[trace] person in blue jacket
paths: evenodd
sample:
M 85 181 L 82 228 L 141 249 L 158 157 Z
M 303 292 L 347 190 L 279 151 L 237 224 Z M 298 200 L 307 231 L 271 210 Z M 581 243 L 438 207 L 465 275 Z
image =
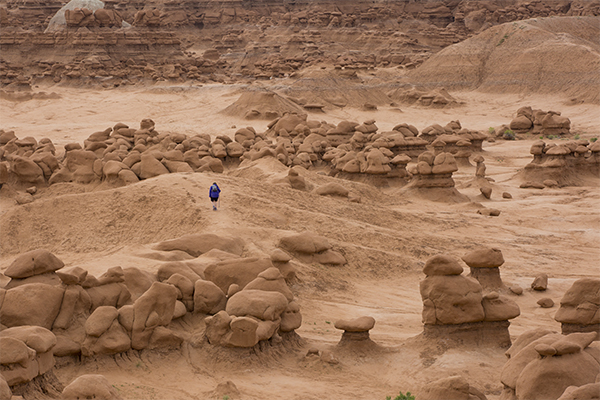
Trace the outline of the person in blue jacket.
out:
M 209 190 L 209 195 L 210 199 L 213 204 L 213 210 L 217 210 L 217 204 L 221 190 L 218 186 L 216 182 L 215 183 L 214 181 Z

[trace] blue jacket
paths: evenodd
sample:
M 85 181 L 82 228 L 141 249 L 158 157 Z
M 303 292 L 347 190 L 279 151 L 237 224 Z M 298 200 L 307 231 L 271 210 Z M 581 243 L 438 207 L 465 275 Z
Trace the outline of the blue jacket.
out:
M 217 184 L 212 184 L 209 190 L 209 197 L 212 199 L 216 199 L 218 198 L 221 191 Z M 213 190 L 213 188 L 216 188 L 216 190 Z

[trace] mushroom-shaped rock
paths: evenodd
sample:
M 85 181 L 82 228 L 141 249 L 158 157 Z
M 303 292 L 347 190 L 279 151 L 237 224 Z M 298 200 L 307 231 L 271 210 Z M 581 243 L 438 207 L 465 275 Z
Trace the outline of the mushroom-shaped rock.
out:
M 516 131 L 526 132 L 530 130 L 533 126 L 533 122 L 527 117 L 523 115 L 520 115 L 511 121 L 510 125 L 510 129 Z
M 343 330 L 349 332 L 367 332 L 373 328 L 376 322 L 374 318 L 369 316 L 365 316 L 350 320 L 340 320 L 336 321 L 334 325 L 336 329 Z
M 86 375 L 81 375 L 64 388 L 61 399 L 66 400 L 92 399 L 105 400 L 122 400 L 122 398 L 117 391 L 103 375 L 95 375 L 90 374 Z
M 81 353 L 85 356 L 90 356 L 98 354 L 114 354 L 127 351 L 131 348 L 131 340 L 124 327 L 120 325 L 119 321 L 115 318 L 107 329 L 97 337 L 95 336 L 87 335 L 81 346 Z
M 504 263 L 504 259 L 501 250 L 496 248 L 481 247 L 463 256 L 462 259 L 470 268 L 471 276 L 479 281 L 483 288 L 503 288 L 504 286 L 500 276 L 499 267 Z
M 509 358 L 507 362 L 504 366 L 501 372 L 501 382 L 506 386 L 515 389 L 517 381 L 522 371 L 528 364 L 539 356 L 536 347 L 542 344 L 549 345 L 561 338 L 561 335 L 555 333 L 544 329 L 537 329 L 523 333 L 507 351 L 506 354 Z
M 562 332 L 566 334 L 574 332 L 600 331 L 600 279 L 594 278 L 583 278 L 574 282 L 572 286 L 566 291 L 561 300 L 559 309 L 555 316 L 555 320 L 562 324 Z
M 452 257 L 447 255 L 439 254 L 428 259 L 425 264 L 423 271 L 427 276 L 442 275 L 459 275 L 463 272 L 463 268 L 456 259 Z
M 384 155 L 382 151 L 377 149 L 373 149 L 367 153 L 366 159 L 367 167 L 364 173 L 377 175 L 381 174 L 385 174 L 391 171 L 389 164 L 388 166 L 389 159 Z
M 60 269 L 64 266 L 64 263 L 54 255 L 48 251 L 43 249 L 39 249 L 22 254 L 16 258 L 6 270 L 4 274 L 9 277 L 14 278 L 25 278 L 50 272 L 53 272 Z
M 347 344 L 350 342 L 358 342 L 366 340 L 370 340 L 369 331 L 375 326 L 375 318 L 369 316 L 365 316 L 350 320 L 337 320 L 334 325 L 336 329 L 345 330 L 339 343 L 339 345 Z
M 492 248 L 482 247 L 463 256 L 462 259 L 469 267 L 478 268 L 493 267 L 497 267 L 501 266 L 504 262 L 503 256 L 501 250 L 496 248 Z

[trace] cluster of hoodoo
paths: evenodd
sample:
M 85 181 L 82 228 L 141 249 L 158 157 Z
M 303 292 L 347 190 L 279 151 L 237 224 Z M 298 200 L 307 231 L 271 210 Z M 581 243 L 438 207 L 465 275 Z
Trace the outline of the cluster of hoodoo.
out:
M 508 360 L 504 366 L 500 377 L 504 387 L 501 399 L 506 400 L 557 400 L 591 399 L 597 398 L 600 390 L 600 383 L 598 379 L 600 368 L 600 347 L 597 341 L 597 333 L 592 332 L 563 335 L 545 329 L 537 329 L 522 333 L 506 353 Z
M 432 125 L 420 133 L 414 126 L 403 123 L 396 125 L 390 132 L 379 132 L 374 120 L 369 120 L 362 123 L 343 121 L 336 125 L 307 119 L 307 114 L 290 113 L 271 121 L 266 132 L 259 133 L 252 127 L 239 128 L 231 139 L 228 135 L 220 135 L 213 139 L 208 134 L 188 135 L 176 133 L 159 133 L 151 119 L 142 120 L 139 128 L 131 128 L 123 122 L 90 135 L 83 143 L 67 143 L 59 152 L 50 139 L 18 138 L 13 131 L 0 130 L 0 184 L 8 183 L 35 192 L 36 187 L 67 182 L 87 184 L 105 182 L 114 186 L 126 185 L 164 174 L 182 172 L 210 172 L 221 173 L 227 168 L 235 168 L 243 161 L 252 161 L 265 157 L 273 157 L 289 167 L 320 168 L 331 175 L 353 180 L 366 180 L 379 186 L 404 185 L 411 179 L 411 174 L 417 175 L 417 187 L 453 187 L 454 183 L 448 175 L 457 170 L 458 165 L 470 165 L 469 158 L 473 152 L 481 151 L 481 143 L 488 135 L 462 129 L 459 121 L 453 121 L 446 126 Z M 408 163 L 416 160 L 428 163 L 409 173 L 406 168 Z M 30 193 L 18 202 L 23 203 L 34 201 Z
M 529 106 L 519 108 L 516 117 L 510 122 L 509 128 L 515 133 L 524 133 L 541 134 L 547 136 L 569 134 L 571 123 L 568 118 L 561 116 L 561 113 L 556 111 L 545 111 L 537 109 L 533 109 Z
M 533 156 L 533 160 L 523 169 L 523 178 L 527 181 L 520 187 L 535 187 L 540 188 L 558 186 L 576 185 L 581 183 L 582 179 L 588 177 L 597 178 L 600 173 L 600 142 L 590 142 L 586 139 L 579 139 L 560 144 L 539 140 L 533 143 L 530 152 Z
M 267 258 L 242 258 L 244 243 L 238 238 L 227 238 L 209 234 L 195 234 L 155 244 L 154 250 L 145 257 L 161 261 L 152 274 L 134 267 L 123 268 L 117 267 L 109 268 L 103 275 L 96 277 L 79 267 L 64 268 L 64 263 L 47 250 L 37 250 L 19 255 L 4 273 L 12 279 L 0 292 L 0 316 L 3 332 L 26 326 L 36 326 L 52 335 L 52 353 L 57 356 L 78 355 L 89 356 L 124 352 L 130 349 L 179 348 L 189 334 L 179 326 L 172 326 L 171 322 L 181 318 L 206 318 L 206 337 L 210 343 L 228 346 L 251 347 L 276 335 L 294 335 L 293 331 L 301 325 L 300 309 L 286 282 L 295 278 L 295 268 L 290 264 L 291 256 L 278 248 Z M 34 348 L 40 355 L 48 350 L 49 346 Z M 333 256 L 325 254 L 325 262 Z
M 451 175 L 458 170 L 456 160 L 452 154 L 448 153 L 441 153 L 437 155 L 431 152 L 427 151 L 419 155 L 417 165 L 412 171 L 414 178 L 410 185 L 416 188 L 452 188 L 456 185 Z
M 489 291 L 490 287 L 499 287 L 495 274 L 488 272 L 482 273 L 476 272 L 475 276 L 485 282 L 486 294 L 481 283 L 475 277 L 462 276 L 463 268 L 455 258 L 445 255 L 437 255 L 428 259 L 423 269 L 426 277 L 420 284 L 420 291 L 423 301 L 424 338 L 442 338 L 463 343 L 479 345 L 490 345 L 504 347 L 510 346 L 511 342 L 508 330 L 510 320 L 521 314 L 518 305 L 511 299 L 497 291 Z M 498 260 L 483 261 L 483 257 L 477 257 L 471 253 L 468 258 L 471 264 L 476 265 L 493 265 L 498 264 Z M 477 263 L 473 260 L 480 258 L 482 262 Z

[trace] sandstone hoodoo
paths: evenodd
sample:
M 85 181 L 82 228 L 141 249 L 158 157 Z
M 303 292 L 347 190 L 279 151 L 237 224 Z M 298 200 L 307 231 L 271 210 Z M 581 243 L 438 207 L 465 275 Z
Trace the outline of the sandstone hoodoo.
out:
M 509 320 L 519 316 L 520 312 L 519 306 L 511 299 L 494 291 L 484 294 L 482 285 L 476 280 L 462 275 L 463 268 L 456 259 L 447 255 L 436 255 L 427 260 L 423 269 L 427 277 L 420 282 L 420 291 L 423 302 L 423 318 L 424 328 L 423 337 L 431 339 L 439 339 L 443 338 L 461 344 L 469 344 L 477 346 L 490 346 L 509 347 L 511 343 L 510 337 L 508 332 Z
M 589 142 L 586 138 L 567 142 L 563 144 L 549 143 L 539 140 L 532 144 L 530 151 L 534 159 L 528 164 L 520 174 L 524 180 L 535 182 L 543 188 L 545 180 L 552 180 L 556 182 L 555 186 L 580 186 L 591 180 L 596 181 L 600 171 L 600 145 L 596 142 Z
M 517 133 L 523 133 L 540 134 L 544 137 L 566 135 L 570 133 L 571 122 L 567 117 L 562 117 L 560 112 L 554 111 L 545 112 L 541 110 L 534 110 L 530 107 L 523 107 L 517 110 L 517 117 L 510 122 L 510 129 Z
M 452 400 L 569 400 L 598 398 L 600 379 L 598 240 L 600 74 L 600 3 L 583 0 L 244 1 L 240 2 L 73 0 L 5 0 L 0 7 L 0 399 L 215 399 L 318 398 Z M 207 193 L 214 182 L 222 189 L 215 211 Z
M 350 345 L 354 342 L 361 342 L 361 344 L 368 343 L 366 342 L 372 343 L 369 336 L 369 331 L 375 326 L 375 321 L 374 317 L 365 316 L 350 320 L 337 320 L 334 325 L 336 329 L 343 330 L 344 332 L 338 346 Z
M 504 263 L 504 259 L 501 250 L 496 248 L 487 248 L 483 247 L 473 251 L 463 256 L 462 259 L 470 268 L 470 276 L 476 279 L 481 285 L 485 289 L 493 290 L 504 289 L 505 286 L 501 279 L 499 269 Z
M 0 333 L 8 335 L 30 325 L 52 337 L 53 354 L 59 356 L 79 354 L 88 357 L 97 355 L 122 353 L 132 349 L 136 350 L 162 348 L 179 349 L 188 333 L 169 326 L 172 322 L 190 313 L 208 315 L 206 335 L 210 343 L 223 346 L 252 347 L 262 340 L 269 340 L 275 335 L 293 335 L 294 330 L 300 327 L 302 319 L 299 307 L 280 270 L 273 266 L 270 259 L 240 259 L 235 262 L 208 265 L 205 270 L 194 269 L 182 262 L 167 261 L 160 266 L 156 275 L 147 277 L 148 283 L 133 300 L 131 292 L 138 293 L 143 286 L 130 278 L 141 275 L 140 271 L 127 269 L 128 280 L 122 267 L 113 267 L 97 278 L 76 267 L 61 273 L 60 279 L 46 279 L 35 283 L 21 282 L 1 290 L 0 316 L 3 326 L 10 327 Z M 215 249 L 224 249 L 234 253 L 242 251 L 242 242 L 213 235 L 195 235 L 163 242 L 153 246 L 159 251 L 181 250 L 197 256 Z M 58 275 L 52 271 L 62 268 L 64 264 L 51 253 L 42 249 L 20 255 L 8 270 L 13 279 L 26 280 L 34 273 L 38 276 Z M 29 381 L 38 375 L 28 376 L 28 380 L 10 378 L 10 385 Z M 36 369 L 45 372 L 54 365 L 52 359 L 48 367 Z M 35 350 L 41 355 L 49 350 Z M 287 264 L 279 257 L 280 264 Z
M 576 332 L 597 332 L 600 336 L 600 303 L 598 299 L 600 295 L 600 280 L 593 278 L 585 278 L 575 281 L 573 284 L 564 294 L 560 302 L 560 306 L 554 317 L 556 321 L 561 322 L 562 334 L 568 334 Z
M 417 128 L 404 123 L 396 125 L 391 132 L 379 132 L 374 119 L 361 124 L 343 120 L 336 126 L 323 121 L 308 120 L 307 115 L 284 111 L 282 116 L 271 121 L 266 132 L 258 132 L 251 126 L 236 130 L 233 140 L 224 134 L 213 139 L 208 134 L 187 135 L 174 132 L 159 133 L 152 119 L 142 119 L 139 130 L 122 123 L 93 133 L 82 143 L 69 143 L 64 146 L 65 153 L 57 154 L 54 144 L 48 139 L 42 139 L 39 143 L 32 137 L 19 140 L 12 131 L 0 131 L 4 138 L 0 143 L 0 160 L 5 171 L 3 181 L 19 189 L 73 182 L 85 184 L 104 182 L 110 186 L 122 186 L 170 173 L 212 172 L 219 173 L 238 168 L 243 161 L 254 161 L 266 157 L 274 157 L 286 166 L 308 169 L 324 169 L 336 177 L 387 187 L 404 186 L 415 174 L 412 185 L 418 188 L 451 188 L 455 185 L 449 174 L 458 170 L 458 165 L 470 165 L 468 159 L 474 151 L 481 151 L 481 143 L 486 135 L 475 132 L 452 131 L 461 125 L 455 120 L 432 144 L 433 152 L 427 150 L 428 141 L 418 136 Z M 417 170 L 410 174 L 406 169 L 408 164 L 417 157 L 430 163 L 434 171 Z M 280 115 L 274 112 L 269 118 Z
M 571 387 L 582 387 L 597 382 L 599 363 L 596 355 L 599 349 L 594 341 L 598 335 L 593 332 L 564 335 L 541 329 L 531 331 L 527 331 L 520 336 L 506 353 L 508 360 L 502 369 L 501 380 L 504 386 L 503 397 L 520 400 L 529 399 L 558 399 Z

